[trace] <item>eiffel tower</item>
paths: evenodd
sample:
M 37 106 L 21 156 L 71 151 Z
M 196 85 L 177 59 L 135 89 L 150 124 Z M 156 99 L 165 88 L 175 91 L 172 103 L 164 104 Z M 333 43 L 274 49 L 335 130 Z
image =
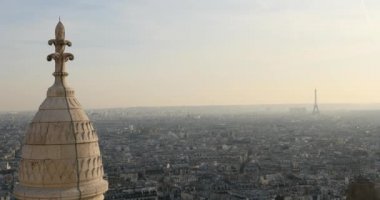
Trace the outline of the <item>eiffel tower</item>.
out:
M 315 89 L 315 99 L 314 106 L 312 114 L 315 115 L 321 114 L 320 113 L 317 102 L 317 89 Z

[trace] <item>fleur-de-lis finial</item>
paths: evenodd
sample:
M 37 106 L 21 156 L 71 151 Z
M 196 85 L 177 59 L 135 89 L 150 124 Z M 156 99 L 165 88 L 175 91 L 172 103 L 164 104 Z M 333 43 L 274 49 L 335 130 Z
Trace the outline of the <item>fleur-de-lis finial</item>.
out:
M 55 71 L 53 74 L 55 76 L 65 76 L 69 75 L 65 71 L 65 63 L 69 60 L 73 60 L 74 58 L 73 54 L 69 53 L 65 53 L 65 45 L 70 46 L 73 44 L 69 41 L 65 39 L 65 30 L 64 26 L 59 17 L 59 21 L 55 29 L 55 39 L 52 39 L 48 41 L 49 46 L 54 44 L 55 48 L 55 52 L 47 56 L 47 60 L 50 61 L 54 59 L 56 64 Z

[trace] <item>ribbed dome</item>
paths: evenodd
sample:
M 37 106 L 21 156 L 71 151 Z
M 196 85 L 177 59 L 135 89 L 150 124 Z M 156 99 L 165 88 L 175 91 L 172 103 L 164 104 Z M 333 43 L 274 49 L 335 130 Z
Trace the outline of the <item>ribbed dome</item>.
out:
M 104 175 L 102 161 L 98 144 L 98 138 L 91 122 L 74 95 L 74 91 L 68 87 L 65 78 L 68 74 L 65 70 L 65 62 L 68 60 L 73 60 L 73 55 L 69 53 L 64 53 L 64 49 L 65 45 L 71 46 L 70 42 L 64 39 L 64 27 L 60 21 L 55 29 L 56 40 L 49 40 L 49 44 L 54 44 L 56 52 L 48 56 L 48 61 L 55 59 L 55 82 L 48 90 L 46 98 L 35 115 L 26 132 L 22 149 L 22 156 L 19 168 L 19 184 L 16 185 L 14 193 L 17 199 L 92 199 L 104 199 L 103 194 L 108 190 L 108 184 L 103 178 Z

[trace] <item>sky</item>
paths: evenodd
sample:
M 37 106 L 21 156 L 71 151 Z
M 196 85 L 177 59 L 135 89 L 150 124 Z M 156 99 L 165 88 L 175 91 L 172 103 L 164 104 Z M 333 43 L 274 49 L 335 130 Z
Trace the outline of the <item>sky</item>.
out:
M 146 106 L 228 105 L 287 104 L 313 103 L 314 88 L 318 88 L 319 103 L 380 103 L 380 1 L 376 0 L 182 0 L 114 0 L 110 1 L 90 0 L 48 1 L 43 0 L 27 1 L 0 0 L 0 90 L 2 94 L 0 100 L 0 111 L 36 110 L 46 96 L 47 89 L 53 82 L 54 64 L 46 61 L 46 56 L 55 50 L 46 42 L 54 36 L 54 29 L 60 15 L 66 30 L 66 38 L 74 44 L 65 50 L 74 54 L 75 60 L 67 63 L 69 85 L 75 89 L 77 98 L 85 108 L 104 108 Z

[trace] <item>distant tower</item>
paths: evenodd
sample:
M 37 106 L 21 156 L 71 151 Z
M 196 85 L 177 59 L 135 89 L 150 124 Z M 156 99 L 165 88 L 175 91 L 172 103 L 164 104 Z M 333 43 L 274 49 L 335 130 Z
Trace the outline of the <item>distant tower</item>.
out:
M 318 109 L 317 96 L 317 89 L 315 89 L 315 93 L 314 98 L 315 96 L 314 106 L 312 114 L 316 115 L 319 114 L 320 114 L 319 107 Z
M 24 138 L 21 157 L 18 174 L 19 174 L 19 184 L 15 185 L 14 196 L 20 200 L 50 200 L 54 199 L 65 200 L 100 200 L 104 199 L 104 194 L 108 189 L 108 183 L 103 178 L 103 165 L 98 143 L 98 137 L 90 120 L 75 97 L 73 89 L 67 86 L 66 77 L 68 74 L 65 69 L 65 63 L 69 60 L 73 60 L 74 56 L 70 53 L 64 53 L 65 46 L 71 46 L 71 42 L 65 39 L 65 32 L 63 24 L 59 21 L 55 30 L 55 39 L 49 40 L 48 45 L 55 45 L 55 52 L 47 56 L 48 61 L 55 60 L 54 84 L 48 89 L 46 98 L 40 106 L 38 111 L 29 125 Z

